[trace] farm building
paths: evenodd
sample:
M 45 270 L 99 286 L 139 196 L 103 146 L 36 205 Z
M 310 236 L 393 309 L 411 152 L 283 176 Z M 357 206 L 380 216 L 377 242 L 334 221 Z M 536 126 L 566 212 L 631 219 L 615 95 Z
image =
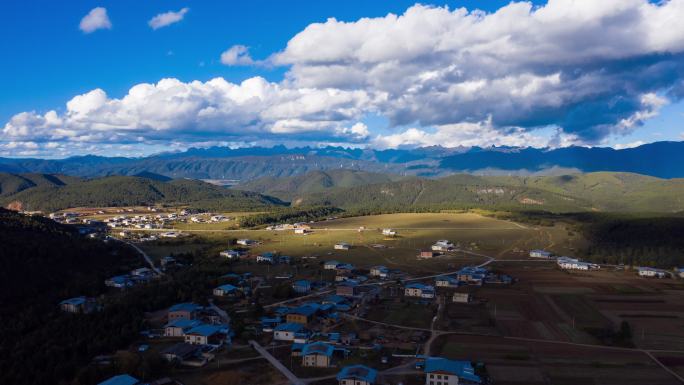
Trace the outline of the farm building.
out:
M 488 272 L 485 268 L 468 266 L 464 267 L 457 272 L 457 281 L 464 282 L 470 285 L 482 285 L 486 276 Z
M 435 286 L 440 287 L 445 287 L 449 288 L 458 287 L 459 283 L 458 279 L 448 276 L 440 276 L 435 279 Z
M 358 283 L 353 280 L 346 280 L 337 285 L 336 290 L 336 295 L 344 297 L 354 297 L 359 294 L 359 290 Z
M 200 325 L 202 323 L 196 320 L 176 319 L 168 322 L 164 327 L 164 336 L 169 337 L 184 337 L 185 333 L 195 327 Z
M 600 269 L 600 265 L 581 261 L 580 260 L 568 257 L 558 257 L 557 262 L 558 266 L 563 269 L 576 270 L 582 270 L 586 271 L 591 270 Z
M 334 247 L 335 250 L 349 250 L 351 249 L 351 245 L 349 243 L 341 242 L 334 245 Z
M 370 276 L 381 278 L 385 279 L 389 277 L 389 273 L 390 273 L 388 268 L 384 266 L 375 266 L 370 268 Z
M 202 306 L 192 303 L 180 303 L 170 307 L 168 311 L 168 320 L 171 321 L 177 319 L 182 319 L 191 320 L 195 318 L 197 314 L 202 308 Z
M 408 297 L 424 298 L 429 299 L 435 297 L 435 290 L 433 286 L 427 285 L 420 283 L 412 283 L 405 286 L 404 295 Z
M 300 333 L 305 331 L 304 325 L 300 323 L 292 323 L 288 322 L 279 325 L 275 327 L 274 332 L 274 340 L 285 341 L 295 341 L 295 334 Z
M 531 258 L 541 258 L 548 259 L 552 257 L 552 253 L 544 250 L 532 250 L 528 253 Z
M 250 246 L 256 244 L 257 242 L 253 240 L 249 239 L 238 239 L 236 243 L 239 245 L 244 246 Z
M 178 343 L 162 351 L 161 354 L 168 362 L 175 363 L 183 363 L 183 362 L 200 356 L 201 351 L 201 347 L 196 345 L 189 344 L 183 343 Z
M 311 282 L 307 280 L 300 280 L 293 282 L 292 287 L 294 291 L 300 294 L 306 294 L 310 292 L 311 290 Z
M 220 256 L 230 260 L 236 260 L 240 258 L 240 252 L 236 250 L 224 250 L 219 253 Z
M 98 305 L 95 299 L 82 296 L 64 300 L 59 303 L 60 309 L 65 312 L 72 313 L 77 313 L 88 314 L 93 312 L 98 309 Z
M 435 252 L 432 250 L 421 250 L 418 256 L 418 258 L 425 259 L 429 259 L 434 257 L 435 256 Z
M 297 323 L 305 325 L 313 321 L 315 316 L 317 312 L 317 308 L 313 306 L 303 305 L 288 311 L 286 317 L 287 323 Z
M 342 264 L 338 261 L 334 260 L 330 261 L 328 261 L 323 264 L 325 270 L 335 270 L 339 264 Z
M 259 263 L 265 263 L 272 264 L 276 263 L 276 257 L 274 253 L 268 252 L 266 252 L 261 254 L 256 257 L 256 262 Z
M 462 292 L 457 292 L 453 294 L 452 298 L 452 302 L 457 303 L 468 303 L 472 302 L 472 296 L 470 293 Z
M 386 228 L 382 230 L 382 235 L 392 237 L 393 237 L 398 233 L 394 230 L 389 228 Z
M 330 367 L 332 364 L 333 354 L 335 349 L 333 345 L 322 342 L 314 342 L 303 346 L 301 352 L 302 362 L 302 366 L 309 367 Z
M 454 244 L 447 240 L 438 240 L 436 243 L 431 246 L 431 250 L 435 251 L 442 252 L 450 251 L 454 249 Z
M 310 233 L 312 231 L 308 228 L 295 228 L 294 230 L 294 234 L 298 234 L 303 235 Z
M 425 364 L 426 385 L 440 384 L 445 385 L 474 384 L 480 384 L 482 381 L 480 377 L 476 375 L 471 362 L 467 361 L 459 361 L 451 360 L 439 357 L 426 357 Z
M 191 329 L 185 333 L 185 343 L 196 345 L 205 345 L 220 346 L 229 341 L 229 331 L 227 325 L 216 325 L 202 324 Z
M 639 267 L 638 270 L 638 275 L 643 277 L 664 278 L 668 277 L 672 274 L 671 273 L 665 270 L 648 267 Z
M 376 383 L 377 376 L 377 372 L 376 370 L 363 365 L 353 365 L 344 367 L 336 376 L 339 385 L 372 385 Z
M 215 288 L 213 291 L 214 296 L 222 297 L 237 298 L 242 296 L 243 292 L 237 287 L 233 285 L 229 284 L 225 284 Z

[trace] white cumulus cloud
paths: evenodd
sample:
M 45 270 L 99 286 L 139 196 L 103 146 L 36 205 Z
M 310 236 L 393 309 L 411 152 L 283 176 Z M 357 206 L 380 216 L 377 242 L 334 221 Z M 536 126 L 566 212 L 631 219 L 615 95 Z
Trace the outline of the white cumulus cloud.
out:
M 165 27 L 183 20 L 183 19 L 189 10 L 189 8 L 185 7 L 177 11 L 170 11 L 158 14 L 148 21 L 148 25 L 154 30 Z
M 79 29 L 85 33 L 88 34 L 100 29 L 112 29 L 112 24 L 107 14 L 106 8 L 102 7 L 97 7 L 92 9 L 89 13 L 82 18 L 79 25 Z
M 286 72 L 282 81 L 268 81 L 258 76 L 234 84 L 220 77 L 205 82 L 170 79 L 134 85 L 124 97 L 112 97 L 100 88 L 72 98 L 63 110 L 18 112 L 1 129 L 0 142 L 71 143 L 149 143 L 173 139 L 196 143 L 212 141 L 256 142 L 286 140 L 343 142 L 387 147 L 445 145 L 560 146 L 578 144 L 620 143 L 619 138 L 640 129 L 644 121 L 655 117 L 664 105 L 682 100 L 684 88 L 684 1 L 612 0 L 593 1 L 551 0 L 537 7 L 527 2 L 513 2 L 492 12 L 416 4 L 400 14 L 346 21 L 332 19 L 309 25 L 290 39 L 285 47 L 264 60 L 253 59 L 246 45 L 233 45 L 220 55 L 221 64 L 232 66 L 283 66 Z M 82 21 L 84 32 L 111 27 L 104 8 L 96 8 Z M 389 123 L 381 135 L 365 118 L 371 115 L 385 118 Z M 158 15 L 160 26 L 182 19 L 185 10 Z
M 220 59 L 222 64 L 230 66 L 249 65 L 255 64 L 255 61 L 251 57 L 249 53 L 249 48 L 243 45 L 234 45 L 222 53 Z

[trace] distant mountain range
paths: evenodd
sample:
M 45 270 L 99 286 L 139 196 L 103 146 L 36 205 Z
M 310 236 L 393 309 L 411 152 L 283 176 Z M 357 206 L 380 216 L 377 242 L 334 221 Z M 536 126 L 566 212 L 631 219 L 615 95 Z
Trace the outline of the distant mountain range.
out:
M 458 173 L 468 173 L 480 175 L 561 175 L 570 173 L 604 171 L 629 172 L 664 178 L 684 177 L 684 142 L 657 142 L 627 149 L 571 147 L 556 149 L 517 148 L 503 147 L 492 148 L 466 147 L 453 148 L 431 147 L 412 149 L 381 150 L 334 147 L 313 148 L 257 147 L 234 149 L 219 147 L 200 149 L 193 148 L 180 153 L 165 153 L 142 158 L 105 157 L 88 155 L 57 160 L 0 158 L 0 172 L 22 173 L 60 174 L 83 177 L 97 177 L 115 175 L 155 175 L 160 177 L 223 180 L 234 180 L 243 183 L 264 177 L 287 177 L 305 174 L 309 172 L 342 169 L 407 176 L 440 177 Z

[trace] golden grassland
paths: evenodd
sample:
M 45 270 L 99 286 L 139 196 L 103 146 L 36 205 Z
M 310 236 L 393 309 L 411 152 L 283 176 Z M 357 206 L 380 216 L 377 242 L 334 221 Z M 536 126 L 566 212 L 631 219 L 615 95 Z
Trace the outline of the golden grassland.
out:
M 281 231 L 226 229 L 221 226 L 230 226 L 232 222 L 186 224 L 182 229 L 193 235 L 186 239 L 173 242 L 174 247 L 163 243 L 161 247 L 151 243 L 143 245 L 151 254 L 160 256 L 170 253 L 204 248 L 217 254 L 221 250 L 229 247 L 230 239 L 248 238 L 261 242 L 250 249 L 252 254 L 271 251 L 297 257 L 316 257 L 320 260 L 334 259 L 362 266 L 382 264 L 392 268 L 410 269 L 418 266 L 425 271 L 443 271 L 446 266 L 480 263 L 484 258 L 458 252 L 429 260 L 417 261 L 417 255 L 421 249 L 428 249 L 437 240 L 446 238 L 469 252 L 505 259 L 525 258 L 529 249 L 546 248 L 562 254 L 572 255 L 572 250 L 582 241 L 578 235 L 572 234 L 561 224 L 551 227 L 537 228 L 469 213 L 404 213 L 342 218 L 311 224 L 312 232 L 306 235 L 295 234 L 291 229 Z M 349 251 L 334 250 L 334 244 L 345 241 L 353 246 Z M 382 228 L 391 228 L 397 231 L 397 237 L 382 236 Z

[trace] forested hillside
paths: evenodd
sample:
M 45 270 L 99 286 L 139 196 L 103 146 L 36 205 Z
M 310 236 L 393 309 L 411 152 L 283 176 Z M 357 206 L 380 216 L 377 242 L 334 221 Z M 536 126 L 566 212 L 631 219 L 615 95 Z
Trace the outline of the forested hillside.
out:
M 553 176 L 522 177 L 514 176 L 479 176 L 460 174 L 438 179 L 407 177 L 398 181 L 377 183 L 372 179 L 366 183 L 346 188 L 335 186 L 324 188 L 309 182 L 318 179 L 313 174 L 311 178 L 299 177 L 278 185 L 277 180 L 250 184 L 244 187 L 255 186 L 265 188 L 270 185 L 289 190 L 276 192 L 281 197 L 288 197 L 296 205 L 329 205 L 351 209 L 410 210 L 481 207 L 494 209 L 539 210 L 558 212 L 602 211 L 607 212 L 678 212 L 684 210 L 684 179 L 663 179 L 636 174 L 600 172 L 596 173 Z
M 242 190 L 253 191 L 291 201 L 302 195 L 307 194 L 323 192 L 336 187 L 353 187 L 378 183 L 386 183 L 402 179 L 402 177 L 390 174 L 376 173 L 354 170 L 340 169 L 342 170 L 316 171 L 301 175 L 281 178 L 271 177 L 262 178 L 234 187 Z
M 45 218 L 31 217 L 0 209 L 0 320 L 0 379 L 6 384 L 59 384 L 71 379 L 79 368 L 96 353 L 100 354 L 130 339 L 136 331 L 129 325 L 141 322 L 141 313 L 136 316 L 120 308 L 87 317 L 87 322 L 59 311 L 58 304 L 63 299 L 81 295 L 96 296 L 103 291 L 105 278 L 140 266 L 141 259 L 133 250 L 117 244 L 81 238 L 72 227 L 58 224 Z
M 0 197 L 2 197 L 17 193 L 30 188 L 39 187 L 45 187 L 62 186 L 67 184 L 79 182 L 80 178 L 62 175 L 40 174 L 20 174 L 0 173 Z
M 183 179 L 167 181 L 137 177 L 113 176 L 60 185 L 44 185 L 26 189 L 0 198 L 0 203 L 5 206 L 10 204 L 28 211 L 53 211 L 73 207 L 99 207 L 165 204 L 174 205 L 189 205 L 195 208 L 214 210 L 254 210 L 282 204 L 278 199 L 267 197 L 257 193 L 233 190 L 200 181 Z

